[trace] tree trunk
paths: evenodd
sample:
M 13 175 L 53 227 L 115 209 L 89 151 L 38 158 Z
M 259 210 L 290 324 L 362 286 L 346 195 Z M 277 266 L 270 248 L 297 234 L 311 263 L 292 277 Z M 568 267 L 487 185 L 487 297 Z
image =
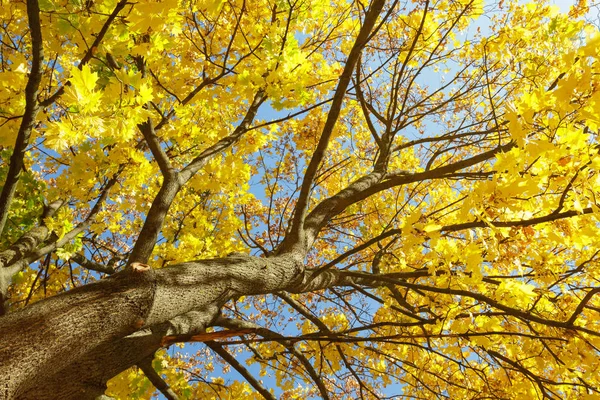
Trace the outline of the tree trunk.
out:
M 161 347 L 161 340 L 165 335 L 198 333 L 203 331 L 218 315 L 222 305 L 234 296 L 268 293 L 297 286 L 303 278 L 303 266 L 291 254 L 268 259 L 245 256 L 238 256 L 185 263 L 159 270 L 136 270 L 120 273 L 96 283 L 90 284 L 42 301 L 0 319 L 0 361 L 1 399 L 93 399 L 104 392 L 108 380 L 120 372 L 138 363 Z

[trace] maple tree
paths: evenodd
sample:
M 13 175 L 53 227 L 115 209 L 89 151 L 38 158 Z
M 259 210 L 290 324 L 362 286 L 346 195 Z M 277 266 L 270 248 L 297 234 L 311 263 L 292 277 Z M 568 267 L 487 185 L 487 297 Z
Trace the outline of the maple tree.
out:
M 600 33 L 586 18 L 596 5 L 581 0 L 566 13 L 544 2 L 462 0 L 364 1 L 25 0 L 7 2 L 0 9 L 0 248 L 0 399 L 41 399 L 150 398 L 157 388 L 168 398 L 405 398 L 600 399 L 600 224 L 600 147 Z

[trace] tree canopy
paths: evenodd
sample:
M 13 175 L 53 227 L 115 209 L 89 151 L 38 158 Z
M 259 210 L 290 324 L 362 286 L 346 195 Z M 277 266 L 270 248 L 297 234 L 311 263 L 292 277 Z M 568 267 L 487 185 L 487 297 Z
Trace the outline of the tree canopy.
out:
M 0 399 L 149 399 L 158 389 L 167 399 L 353 399 L 600 399 L 600 37 L 595 4 L 581 0 L 564 11 L 544 1 L 422 0 L 24 0 L 3 2 L 0 13 Z

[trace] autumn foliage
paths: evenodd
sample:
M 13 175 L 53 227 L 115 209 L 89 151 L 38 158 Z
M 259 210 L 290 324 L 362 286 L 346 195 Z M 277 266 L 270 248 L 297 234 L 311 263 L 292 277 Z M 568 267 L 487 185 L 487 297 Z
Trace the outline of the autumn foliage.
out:
M 599 6 L 581 0 L 565 11 L 544 2 L 463 0 L 361 1 L 333 0 L 25 0 L 4 2 L 0 8 L 0 392 L 0 398 L 97 398 L 101 393 L 120 399 L 148 399 L 158 389 L 169 399 L 365 399 L 388 398 L 449 399 L 600 399 L 600 31 L 593 18 Z

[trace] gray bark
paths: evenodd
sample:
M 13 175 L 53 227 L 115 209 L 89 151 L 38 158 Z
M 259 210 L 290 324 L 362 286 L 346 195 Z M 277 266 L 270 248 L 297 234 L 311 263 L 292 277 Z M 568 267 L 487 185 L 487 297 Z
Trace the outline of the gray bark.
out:
M 155 271 L 151 270 L 142 271 L 130 270 L 116 274 L 99 282 L 84 286 L 42 301 L 24 309 L 7 315 L 0 319 L 0 335 L 2 342 L 0 349 L 0 389 L 0 398 L 37 399 L 94 399 L 104 392 L 107 380 L 124 370 L 140 362 L 161 347 L 161 341 L 164 336 L 176 334 L 191 334 L 203 331 L 218 315 L 224 303 L 235 296 L 268 293 L 291 289 L 302 281 L 303 267 L 292 255 L 288 254 L 269 259 L 241 256 L 190 262 Z

